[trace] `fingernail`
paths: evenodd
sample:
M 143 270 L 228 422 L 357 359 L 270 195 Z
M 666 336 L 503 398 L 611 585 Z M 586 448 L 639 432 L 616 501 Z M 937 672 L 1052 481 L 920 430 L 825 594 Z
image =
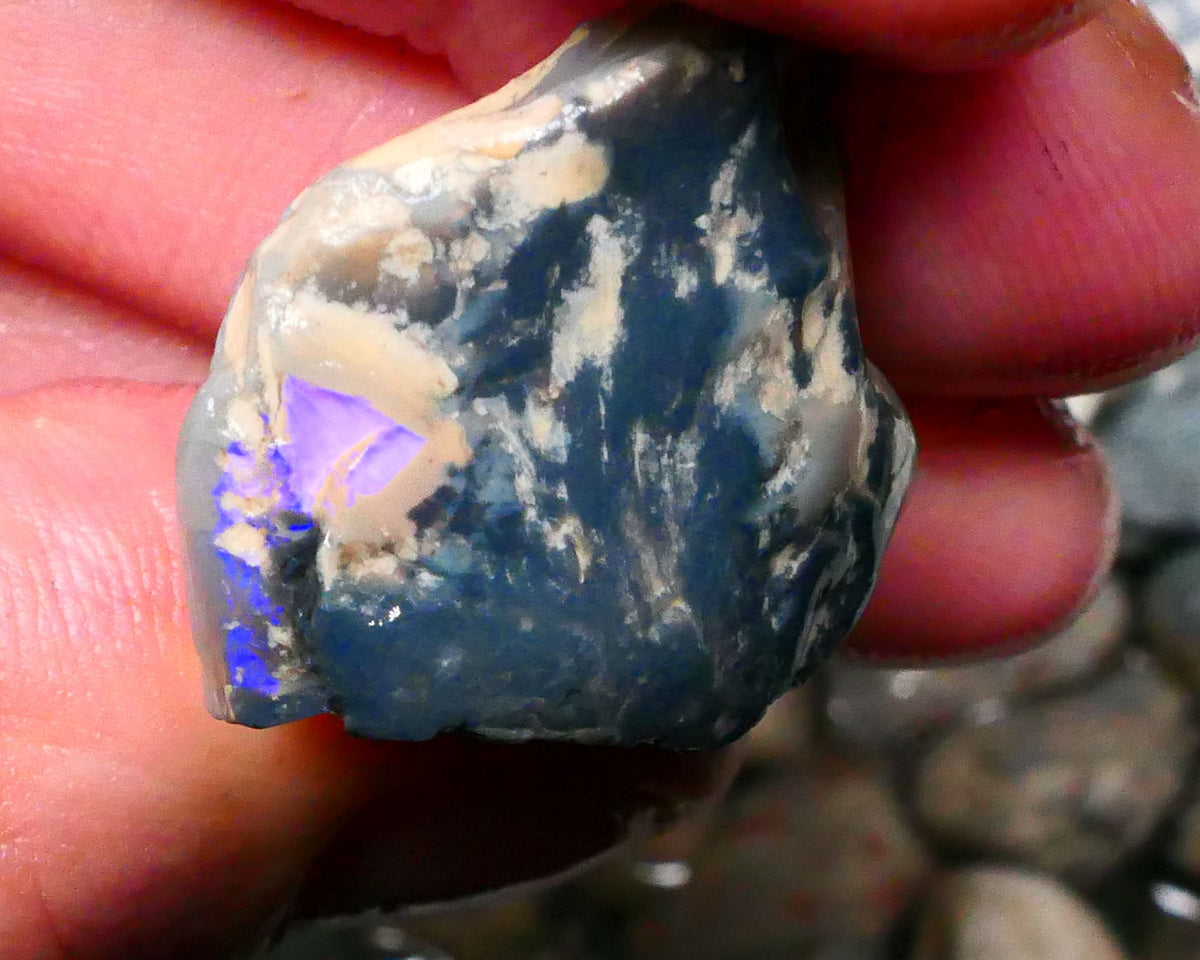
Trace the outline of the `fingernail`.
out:
M 1072 31 L 1097 14 L 1107 0 L 1065 0 L 1057 5 L 1031 5 L 1032 9 L 1024 15 L 1015 15 L 1006 8 L 990 27 L 986 26 L 969 35 L 947 42 L 940 42 L 928 55 L 937 69 L 957 69 L 1005 61 L 1014 55 L 1027 52 L 1046 45 Z
M 1192 110 L 1196 110 L 1198 101 L 1195 83 L 1190 67 L 1180 49 L 1169 37 L 1144 4 L 1127 0 L 1116 0 L 1104 6 L 1097 18 L 1098 33 L 1111 45 L 1132 71 L 1155 87 L 1167 89 Z

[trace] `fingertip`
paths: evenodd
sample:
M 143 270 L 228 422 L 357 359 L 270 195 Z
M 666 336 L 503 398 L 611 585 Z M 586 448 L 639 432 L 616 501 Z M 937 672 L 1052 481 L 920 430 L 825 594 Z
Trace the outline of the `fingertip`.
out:
M 1199 120 L 1186 63 L 1142 8 L 1118 0 L 1099 18 L 1062 42 L 998 69 L 952 78 L 896 74 L 860 67 L 848 89 L 845 114 L 848 219 L 865 343 L 873 359 L 906 394 L 1009 395 L 1083 393 L 1129 378 L 1185 348 L 1200 332 L 1200 276 L 1194 268 L 1200 254 Z
M 47 0 L 32 4 L 0 4 L 0 183 L 0 250 L 205 335 L 214 332 L 230 293 L 252 250 L 304 186 L 343 161 L 462 104 L 465 97 L 443 62 L 273 3 L 181 3 L 168 0 L 110 0 L 102 6 Z
M 178 329 L 155 323 L 131 309 L 115 304 L 48 274 L 0 257 L 0 396 L 81 378 L 118 378 L 157 383 L 202 382 L 212 347 Z
M 847 647 L 853 655 L 878 661 L 963 660 L 1014 652 L 1046 636 L 1084 607 L 1111 563 L 1117 539 L 1117 505 L 1107 468 L 1096 445 L 1056 414 L 1048 418 L 1037 403 L 913 405 L 921 450 L 915 480 L 883 562 L 879 584 Z

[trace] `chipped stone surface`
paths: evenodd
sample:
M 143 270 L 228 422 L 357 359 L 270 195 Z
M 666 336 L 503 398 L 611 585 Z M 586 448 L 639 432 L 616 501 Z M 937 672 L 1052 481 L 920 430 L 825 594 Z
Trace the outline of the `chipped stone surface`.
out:
M 214 715 L 259 727 L 335 711 L 355 733 L 418 740 L 452 728 L 503 739 L 543 738 L 709 748 L 740 736 L 846 632 L 864 605 L 910 469 L 913 439 L 904 417 L 862 357 L 850 298 L 838 198 L 818 162 L 794 175 L 773 105 L 774 41 L 671 9 L 623 31 L 602 24 L 580 31 L 543 65 L 482 101 L 349 162 L 306 190 L 255 255 L 225 319 L 210 377 L 190 412 L 180 449 L 181 508 L 190 560 L 192 615 Z
M 949 848 L 1016 859 L 1082 883 L 1095 882 L 1125 854 L 1147 839 L 1183 787 L 1185 769 L 1198 737 L 1188 726 L 1186 697 L 1162 681 L 1147 664 L 1128 668 L 1087 693 L 1016 710 L 992 723 L 958 730 L 922 758 L 916 786 L 916 807 L 923 821 Z

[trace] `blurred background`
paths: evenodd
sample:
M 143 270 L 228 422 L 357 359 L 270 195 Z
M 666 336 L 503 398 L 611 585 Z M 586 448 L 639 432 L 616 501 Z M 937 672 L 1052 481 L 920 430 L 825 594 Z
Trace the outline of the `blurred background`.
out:
M 724 800 L 696 810 L 666 835 L 644 837 L 570 880 L 437 910 L 363 916 L 300 926 L 262 955 L 273 960 L 950 960 L 1200 960 L 1200 622 L 1200 356 L 1200 351 L 1147 379 L 1108 394 L 1071 399 L 1069 406 L 1100 437 L 1112 463 L 1124 511 L 1118 567 L 1075 623 L 1033 650 L 1009 659 L 952 668 L 884 670 L 835 659 L 812 682 L 778 703 L 744 744 L 745 764 Z M 1200 71 L 1200 0 L 1151 0 L 1149 7 Z

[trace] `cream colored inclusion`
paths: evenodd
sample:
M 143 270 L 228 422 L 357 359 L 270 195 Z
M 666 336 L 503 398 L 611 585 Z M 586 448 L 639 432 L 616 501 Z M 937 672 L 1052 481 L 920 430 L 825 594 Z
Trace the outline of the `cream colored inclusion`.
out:
M 245 389 L 245 370 L 252 313 L 252 300 L 256 275 L 252 266 L 244 275 L 235 293 L 220 333 L 222 353 L 226 362 L 233 372 L 239 389 Z
M 517 227 L 529 222 L 545 211 L 581 201 L 598 193 L 608 178 L 610 167 L 604 147 L 589 140 L 578 130 L 568 130 L 550 145 L 532 149 L 520 155 L 495 174 L 492 180 L 498 207 L 495 217 L 488 225 L 495 227 Z
M 265 539 L 265 531 L 245 523 L 237 523 L 223 530 L 214 540 L 215 545 L 220 549 L 253 567 L 260 567 L 266 562 L 267 550 Z
M 745 422 L 755 432 L 760 450 L 779 464 L 764 487 L 768 495 L 787 495 L 788 501 L 813 511 L 830 500 L 865 469 L 867 427 L 871 419 L 857 390 L 857 380 L 843 369 L 843 338 L 839 321 L 844 304 L 843 263 L 835 254 L 824 279 L 806 298 L 802 306 L 798 343 L 793 343 L 791 308 L 785 303 L 749 291 L 741 298 L 738 346 L 718 376 L 714 397 L 720 408 L 735 416 L 749 403 L 776 425 L 767 431 L 754 416 Z M 792 373 L 795 350 L 804 349 L 812 359 L 812 379 L 804 389 L 799 388 Z M 729 279 L 736 288 L 747 289 L 735 272 Z
M 835 249 L 831 256 L 826 275 L 804 300 L 801 326 L 803 347 L 813 357 L 813 376 L 806 394 L 820 396 L 831 402 L 848 402 L 857 395 L 855 379 L 845 375 L 843 364 L 846 346 L 840 317 L 846 305 L 845 263 Z
M 675 282 L 674 294 L 677 299 L 684 300 L 696 293 L 699 288 L 699 273 L 694 267 L 682 261 L 675 264 L 670 268 Z
M 631 542 L 643 546 L 634 552 L 635 566 L 634 574 L 641 582 L 643 593 L 650 598 L 656 622 L 667 623 L 693 619 L 694 613 L 684 598 L 683 580 L 678 567 L 678 558 L 685 554 L 684 544 L 685 534 L 674 519 L 680 514 L 679 505 L 691 503 L 696 494 L 696 461 L 700 445 L 697 431 L 694 427 L 673 440 L 657 440 L 651 437 L 641 422 L 635 424 L 632 433 L 633 468 L 639 488 L 652 487 L 660 491 L 667 499 L 663 522 L 651 532 L 633 510 L 622 511 L 620 520 L 624 536 Z
M 574 514 L 567 514 L 555 523 L 546 525 L 544 532 L 545 541 L 550 548 L 563 551 L 570 547 L 575 555 L 578 571 L 578 579 L 580 583 L 585 582 L 587 574 L 593 561 L 594 549 L 580 518 Z
M 566 461 L 569 437 L 564 422 L 557 415 L 553 404 L 544 402 L 536 397 L 532 396 L 527 399 L 525 410 L 525 430 L 530 440 L 542 455 L 562 464 Z
M 512 140 L 512 130 L 503 120 L 512 114 L 514 106 L 540 83 L 566 52 L 574 47 L 589 34 L 585 26 L 574 32 L 553 54 L 493 93 L 455 111 L 430 124 L 421 127 L 361 155 L 345 166 L 365 168 L 398 167 L 409 160 L 455 150 L 458 144 L 469 149 L 473 144 Z
M 601 108 L 617 102 L 629 92 L 645 84 L 659 75 L 667 68 L 664 60 L 643 57 L 627 63 L 620 69 L 590 80 L 584 87 L 583 93 L 593 108 Z
M 696 224 L 702 231 L 701 242 L 708 250 L 713 262 L 714 283 L 721 286 L 733 275 L 739 286 L 748 289 L 757 289 L 764 285 L 766 277 L 743 270 L 735 270 L 739 245 L 743 237 L 757 230 L 761 226 L 762 216 L 751 216 L 743 207 L 734 205 L 734 178 L 739 166 L 752 146 L 757 135 L 757 125 L 750 125 L 734 146 L 710 187 L 710 211 L 697 219 Z
M 412 204 L 434 199 L 468 208 L 480 181 L 490 182 L 498 202 L 490 229 L 523 227 L 548 210 L 596 195 L 610 176 L 606 150 L 573 128 L 563 100 L 550 94 L 519 103 L 553 65 L 552 59 L 496 94 L 354 159 L 345 168 L 376 171 L 407 196 L 375 192 L 321 195 L 332 188 L 321 182 L 309 189 L 255 256 L 260 279 L 248 274 L 232 307 L 226 353 L 244 388 L 252 322 L 257 325 L 253 345 L 273 437 L 286 441 L 288 427 L 279 402 L 283 379 L 292 375 L 324 388 L 355 395 L 427 440 L 413 461 L 380 491 L 345 505 L 344 483 L 356 452 L 331 473 L 316 511 L 325 535 L 318 562 L 325 583 L 349 570 L 365 575 L 395 575 L 394 557 L 415 557 L 414 526 L 406 514 L 440 487 L 450 468 L 465 465 L 471 454 L 457 419 L 442 410 L 458 385 L 451 368 L 425 346 L 422 328 L 393 317 L 328 301 L 309 281 L 331 262 L 348 278 L 368 279 L 381 268 L 412 284 L 420 283 L 424 268 L 444 253 L 464 283 L 471 268 L 492 252 L 489 242 L 475 232 L 444 250 L 413 223 Z M 553 377 L 561 386 L 587 361 L 606 365 L 621 335 L 620 280 L 628 259 L 610 222 L 596 216 L 590 224 L 591 258 L 585 282 L 566 296 L 555 323 Z M 565 459 L 568 437 L 551 404 L 531 402 L 520 430 L 544 455 Z M 663 68 L 661 64 L 645 61 L 587 89 L 586 94 L 604 103 Z M 589 564 L 587 543 L 564 529 L 553 535 L 573 544 L 583 572 Z M 530 141 L 561 117 L 565 129 L 545 147 Z M 247 429 L 250 419 L 230 406 L 230 429 Z
M 356 543 L 367 547 L 362 572 L 382 570 L 370 564 L 370 548 L 390 545 L 389 549 L 406 551 L 416 529 L 406 514 L 440 487 L 448 468 L 465 464 L 471 455 L 459 423 L 441 413 L 440 404 L 457 389 L 457 379 L 446 363 L 419 341 L 419 326 L 398 330 L 387 316 L 357 310 L 308 291 L 297 294 L 289 309 L 286 334 L 276 340 L 275 359 L 282 371 L 324 388 L 362 397 L 380 412 L 424 438 L 426 442 L 412 462 L 376 494 L 360 496 L 350 506 L 345 505 L 344 480 L 351 463 L 339 474 L 333 472 L 315 512 L 326 534 L 326 547 L 320 559 L 323 575 L 332 576 L 346 559 L 336 552 L 338 543 Z M 281 415 L 274 428 L 279 437 L 288 436 L 288 426 Z
M 421 267 L 432 263 L 434 255 L 434 245 L 422 230 L 410 226 L 396 235 L 386 246 L 384 255 L 379 262 L 380 268 L 410 283 L 417 283 L 421 277 Z
M 628 266 L 628 256 L 621 238 L 610 221 L 598 215 L 589 220 L 587 231 L 591 242 L 590 257 L 585 280 L 574 289 L 565 292 L 555 318 L 551 360 L 552 381 L 560 385 L 570 382 L 588 361 L 604 368 L 608 365 L 623 333 L 623 310 L 620 303 L 621 280 Z

